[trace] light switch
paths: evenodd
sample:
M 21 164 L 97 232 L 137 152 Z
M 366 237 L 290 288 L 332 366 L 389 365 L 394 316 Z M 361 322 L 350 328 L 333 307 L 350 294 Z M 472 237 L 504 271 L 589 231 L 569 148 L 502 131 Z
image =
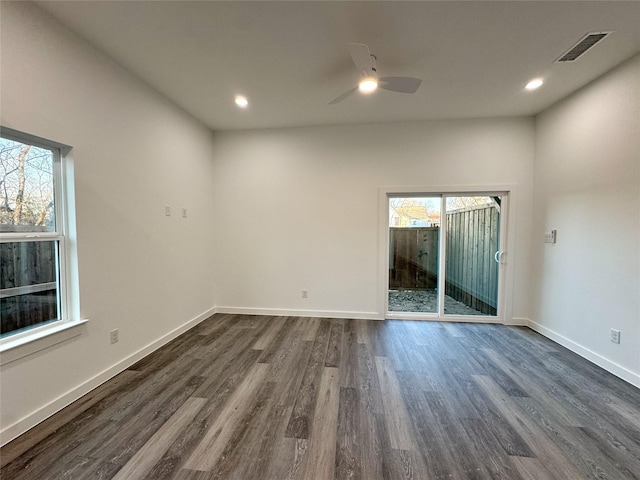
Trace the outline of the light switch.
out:
M 551 232 L 547 233 L 545 233 L 544 240 L 545 243 L 549 243 L 554 244 L 556 243 L 557 235 L 557 231 L 555 230 L 551 230 Z

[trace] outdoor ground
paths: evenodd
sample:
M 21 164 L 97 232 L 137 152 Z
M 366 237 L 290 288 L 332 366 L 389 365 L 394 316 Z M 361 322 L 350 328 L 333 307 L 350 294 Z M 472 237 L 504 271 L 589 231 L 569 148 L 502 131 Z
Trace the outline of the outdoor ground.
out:
M 389 290 L 389 311 L 394 312 L 406 312 L 437 313 L 437 289 L 429 289 L 427 290 Z M 460 302 L 450 297 L 445 295 L 445 306 L 444 313 L 452 315 L 483 315 L 483 313 L 471 308 Z

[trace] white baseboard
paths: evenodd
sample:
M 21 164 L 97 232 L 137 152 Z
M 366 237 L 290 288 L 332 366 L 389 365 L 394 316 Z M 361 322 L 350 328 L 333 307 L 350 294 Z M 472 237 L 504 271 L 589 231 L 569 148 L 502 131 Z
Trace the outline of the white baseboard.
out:
M 313 310 L 303 310 L 283 309 L 261 308 L 233 307 L 225 306 L 218 306 L 215 311 L 219 313 L 253 315 L 282 316 L 312 317 L 327 318 L 341 318 L 354 319 L 377 320 L 383 320 L 384 316 L 376 312 L 339 311 Z
M 438 314 L 428 313 L 406 312 L 396 311 L 398 312 L 387 312 L 384 318 L 391 320 L 416 320 L 420 321 L 447 322 L 454 322 L 467 323 L 502 324 L 501 319 L 494 317 L 480 315 L 474 316 L 470 315 L 466 316 L 460 315 L 450 315 L 448 314 L 442 317 L 438 316 Z
M 511 321 L 505 321 L 504 325 L 515 326 L 529 326 L 529 325 L 531 321 L 527 318 L 519 317 L 513 317 L 512 316 Z
M 196 325 L 215 313 L 216 309 L 212 308 L 199 315 L 173 330 L 88 380 L 23 418 L 3 429 L 0 433 L 0 446 L 4 445 L 48 418 L 99 386 L 123 371 L 143 358 Z
M 544 326 L 539 324 L 532 320 L 528 319 L 527 324 L 531 329 L 552 340 L 597 365 L 616 376 L 639 388 L 640 388 L 640 375 L 617 364 L 597 353 Z
M 218 313 L 246 315 L 285 316 L 358 319 L 371 320 L 397 319 L 442 321 L 444 320 L 436 315 L 431 315 L 422 313 L 400 312 L 390 312 L 385 315 L 377 312 L 339 311 L 312 310 L 279 309 L 267 308 L 219 306 L 214 310 Z M 498 318 L 481 316 L 476 317 L 472 316 L 463 316 L 447 315 L 446 320 L 451 321 L 473 323 L 502 323 Z M 505 322 L 504 325 L 523 326 L 528 326 L 529 320 L 526 318 L 512 318 L 510 322 Z

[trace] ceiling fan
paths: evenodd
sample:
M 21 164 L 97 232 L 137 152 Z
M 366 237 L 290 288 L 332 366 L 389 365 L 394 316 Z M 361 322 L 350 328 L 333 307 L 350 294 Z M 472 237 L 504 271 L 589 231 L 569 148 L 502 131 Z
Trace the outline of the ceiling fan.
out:
M 393 76 L 378 77 L 376 66 L 376 59 L 375 55 L 371 54 L 367 45 L 355 43 L 347 43 L 349 52 L 356 67 L 361 74 L 361 78 L 357 86 L 345 92 L 329 102 L 329 105 L 337 104 L 348 97 L 358 89 L 363 93 L 370 93 L 376 90 L 378 87 L 390 91 L 402 93 L 415 93 L 423 80 L 411 77 Z

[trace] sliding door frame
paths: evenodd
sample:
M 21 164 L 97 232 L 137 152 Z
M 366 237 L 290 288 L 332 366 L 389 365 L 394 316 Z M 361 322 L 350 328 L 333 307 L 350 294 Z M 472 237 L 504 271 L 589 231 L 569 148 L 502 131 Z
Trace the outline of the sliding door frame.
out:
M 516 188 L 512 185 L 483 185 L 479 186 L 383 186 L 379 188 L 379 240 L 378 309 L 381 319 L 407 319 L 441 321 L 512 324 L 512 305 L 514 278 L 514 255 L 515 221 L 514 217 L 516 197 Z M 439 315 L 444 295 L 444 289 L 438 288 L 438 313 L 390 312 L 388 308 L 389 272 L 389 199 L 396 197 L 441 197 L 441 207 L 445 204 L 444 198 L 453 196 L 500 196 L 504 198 L 501 206 L 500 219 L 500 251 L 504 252 L 499 269 L 497 316 L 479 315 Z M 441 223 L 439 243 L 439 272 L 438 285 L 444 284 L 446 260 L 446 210 L 441 210 Z

